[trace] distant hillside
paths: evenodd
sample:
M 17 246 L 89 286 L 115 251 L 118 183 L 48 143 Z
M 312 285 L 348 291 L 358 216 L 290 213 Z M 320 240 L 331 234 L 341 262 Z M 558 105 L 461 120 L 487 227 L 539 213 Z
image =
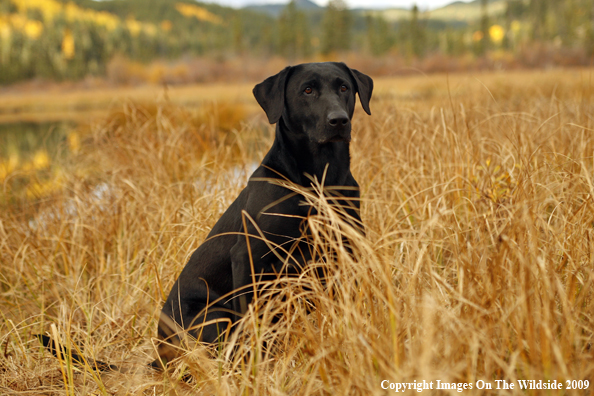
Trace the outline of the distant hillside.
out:
M 286 3 L 278 3 L 274 4 L 258 4 L 248 5 L 242 9 L 258 12 L 264 13 L 274 17 L 278 17 L 286 6 Z M 324 9 L 321 7 L 315 3 L 309 0 L 295 0 L 296 5 L 298 10 L 307 11 L 320 11 Z
M 170 21 L 173 31 L 185 31 L 189 28 L 195 27 L 197 21 L 217 24 L 217 21 L 224 21 L 223 25 L 235 19 L 241 19 L 243 28 L 255 29 L 262 24 L 271 22 L 270 17 L 262 13 L 243 9 L 236 9 L 212 3 L 206 3 L 190 0 L 108 0 L 101 1 L 91 0 L 60 0 L 64 3 L 73 2 L 82 7 L 100 11 L 105 11 L 117 16 L 124 20 L 131 17 L 140 21 L 160 24 L 164 21 Z M 188 10 L 183 12 L 179 5 L 186 5 Z
M 471 22 L 480 19 L 482 13 L 480 1 L 476 0 L 468 3 L 457 1 L 440 8 L 433 10 L 421 12 L 421 16 L 426 19 L 433 20 L 441 20 L 447 22 Z M 372 12 L 377 15 L 381 15 L 389 21 L 396 21 L 410 18 L 411 9 L 395 8 Z M 495 16 L 502 15 L 506 9 L 506 0 L 490 0 L 488 7 L 488 12 L 489 16 Z
M 431 19 L 438 19 L 448 21 L 464 21 L 468 22 L 480 19 L 482 12 L 480 2 L 477 0 L 467 3 L 458 1 L 438 9 L 427 12 L 427 17 Z M 507 5 L 505 0 L 493 0 L 489 2 L 487 9 L 489 16 L 496 16 L 504 13 Z
M 441 21 L 457 25 L 470 23 L 479 19 L 482 14 L 481 6 L 479 0 L 475 0 L 470 2 L 455 1 L 445 6 L 433 10 L 421 12 L 421 18 L 428 20 Z M 379 9 L 368 9 L 363 7 L 352 9 L 354 14 L 365 15 L 381 16 L 389 22 L 397 22 L 401 20 L 408 20 L 411 16 L 411 9 L 399 8 Z M 279 16 L 288 3 L 284 3 L 256 4 L 248 5 L 241 9 L 266 14 L 275 18 Z M 503 14 L 506 9 L 506 0 L 489 0 L 488 11 L 489 16 L 498 16 Z M 296 0 L 297 8 L 303 11 L 309 11 L 314 13 L 321 13 L 324 8 L 309 0 Z
M 239 9 L 223 6 L 213 3 L 203 3 L 198 1 L 188 0 L 175 1 L 169 0 L 106 0 L 102 1 L 90 0 L 60 0 L 65 3 L 71 1 L 83 7 L 100 11 L 106 11 L 125 19 L 131 16 L 140 21 L 159 23 L 164 20 L 172 21 L 173 26 L 184 27 L 192 20 L 182 16 L 176 6 L 181 3 L 197 6 L 227 21 L 231 18 L 238 17 L 248 24 L 252 21 L 259 24 L 265 22 L 257 17 L 258 14 L 276 18 L 280 15 L 288 3 L 254 3 Z M 480 0 L 476 0 L 468 3 L 457 1 L 443 7 L 429 11 L 421 12 L 421 16 L 425 19 L 449 22 L 471 22 L 479 19 L 481 15 Z M 382 10 L 358 8 L 351 10 L 356 14 L 382 15 L 386 20 L 394 22 L 410 18 L 410 9 L 396 8 Z M 323 12 L 324 8 L 310 0 L 296 0 L 297 9 L 317 13 Z M 505 11 L 506 0 L 490 0 L 488 10 L 490 16 L 502 15 Z

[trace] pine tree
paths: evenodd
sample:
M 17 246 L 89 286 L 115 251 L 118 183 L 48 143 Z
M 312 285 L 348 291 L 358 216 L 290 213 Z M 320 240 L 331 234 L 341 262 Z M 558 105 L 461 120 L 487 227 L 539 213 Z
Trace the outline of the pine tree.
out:
M 426 40 L 424 28 L 419 18 L 419 10 L 417 5 L 415 4 L 412 9 L 411 14 L 411 18 L 410 23 L 408 29 L 408 34 L 410 51 L 413 55 L 418 56 L 422 56 L 424 52 L 425 42 Z
M 285 7 L 279 19 L 279 53 L 291 59 L 310 55 L 311 51 L 311 37 L 309 33 L 309 29 L 304 12 L 298 10 L 294 0 Z
M 348 9 L 344 0 L 330 0 L 326 8 L 323 20 L 323 28 L 322 41 L 321 45 L 323 54 L 329 54 L 333 52 L 348 51 L 350 48 L 351 39 L 352 17 Z
M 392 46 L 392 40 L 390 32 L 390 28 L 386 20 L 381 15 L 374 17 L 368 14 L 366 18 L 367 30 L 367 39 L 370 51 L 373 55 L 378 56 L 385 54 Z
M 585 34 L 585 47 L 586 53 L 590 58 L 591 63 L 594 58 L 594 3 L 589 4 L 585 0 L 586 24 L 587 28 Z
M 549 0 L 531 0 L 529 8 L 530 8 L 530 12 L 533 18 L 533 38 L 537 40 L 543 40 L 547 38 L 548 34 L 547 17 L 549 6 Z
M 482 54 L 488 50 L 490 46 L 489 24 L 488 9 L 488 0 L 481 0 L 481 19 L 480 26 L 482 34 L 481 39 L 479 43 L 479 48 L 478 53 Z

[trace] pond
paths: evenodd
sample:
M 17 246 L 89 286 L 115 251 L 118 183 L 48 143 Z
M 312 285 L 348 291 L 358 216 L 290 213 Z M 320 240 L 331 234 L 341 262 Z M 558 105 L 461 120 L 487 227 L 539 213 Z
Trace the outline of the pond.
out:
M 51 158 L 64 153 L 64 148 L 68 149 L 69 141 L 75 140 L 72 135 L 76 125 L 71 122 L 46 122 L 42 123 L 24 122 L 10 123 L 0 124 L 0 160 L 5 161 L 9 160 L 16 161 L 20 164 L 30 161 L 40 152 L 44 152 Z
M 72 122 L 45 122 L 41 123 L 25 122 L 6 123 L 0 124 L 0 184 L 4 186 L 0 191 L 0 201 L 5 203 L 17 197 L 26 196 L 30 198 L 38 196 L 41 188 L 46 189 L 52 187 L 58 169 L 57 164 L 79 148 L 80 139 L 75 130 L 76 124 Z

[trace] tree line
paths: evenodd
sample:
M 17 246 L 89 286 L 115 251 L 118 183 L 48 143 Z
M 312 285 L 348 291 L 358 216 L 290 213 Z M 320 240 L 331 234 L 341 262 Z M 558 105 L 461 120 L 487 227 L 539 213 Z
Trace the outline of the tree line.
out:
M 158 59 L 172 60 L 184 57 L 202 57 L 221 58 L 237 55 L 264 57 L 281 56 L 290 60 L 350 52 L 372 57 L 399 56 L 405 59 L 419 59 L 437 53 L 455 57 L 464 56 L 478 57 L 496 51 L 514 55 L 531 46 L 541 45 L 554 49 L 576 51 L 582 58 L 582 63 L 594 55 L 594 3 L 590 0 L 507 0 L 505 11 L 497 16 L 488 14 L 488 0 L 480 0 L 482 17 L 475 21 L 459 22 L 429 19 L 415 5 L 404 19 L 390 20 L 381 11 L 351 11 L 343 0 L 331 0 L 324 9 L 304 9 L 294 0 L 287 5 L 278 17 L 246 9 L 236 9 L 191 1 L 145 0 L 114 0 L 101 2 L 89 0 L 9 0 L 0 3 L 0 85 L 35 78 L 54 80 L 79 79 L 88 75 L 105 75 L 109 62 L 118 55 L 143 64 Z

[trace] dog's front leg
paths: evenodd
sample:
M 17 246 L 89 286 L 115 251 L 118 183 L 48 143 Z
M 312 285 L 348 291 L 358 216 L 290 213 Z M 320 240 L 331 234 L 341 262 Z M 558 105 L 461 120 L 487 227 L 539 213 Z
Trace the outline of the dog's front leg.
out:
M 249 229 L 249 238 L 243 232 L 239 234 L 236 244 L 230 249 L 233 284 L 233 293 L 232 304 L 235 316 L 235 321 L 239 320 L 248 310 L 249 305 L 252 301 L 257 290 L 261 287 L 259 283 L 274 279 L 283 274 L 296 274 L 302 272 L 311 256 L 309 250 L 306 245 L 302 246 L 296 251 L 290 245 L 299 246 L 299 238 L 279 235 L 282 230 L 275 230 L 269 235 L 274 235 L 273 238 L 264 240 L 262 236 L 255 236 L 257 230 Z M 298 224 L 293 228 L 298 229 Z
M 258 192 L 249 195 L 245 207 L 242 211 L 242 224 L 238 231 L 236 242 L 230 250 L 231 266 L 233 289 L 233 298 L 231 303 L 235 312 L 235 321 L 239 320 L 247 311 L 261 282 L 275 279 L 282 273 L 298 273 L 306 263 L 294 258 L 294 250 L 293 246 L 302 245 L 302 224 L 307 215 L 307 209 L 300 205 L 300 197 L 279 186 L 267 182 L 253 181 L 247 185 L 250 192 Z M 303 250 L 307 250 L 305 244 Z
M 270 262 L 276 258 L 273 254 L 268 254 L 270 250 L 265 242 L 259 236 L 255 236 L 257 231 L 252 227 L 248 227 L 248 233 L 249 237 L 243 232 L 239 234 L 236 244 L 230 250 L 233 282 L 233 296 L 232 305 L 235 312 L 235 321 L 239 320 L 248 310 L 248 306 L 252 302 L 255 290 L 259 281 L 268 279 L 273 272 L 265 269 L 270 269 Z
M 232 304 L 235 317 L 234 323 L 238 320 L 247 312 L 248 306 L 253 297 L 253 291 L 250 260 L 249 250 L 244 236 L 239 236 L 239 241 L 232 247 L 231 252 L 233 287 L 234 290 Z M 243 242 L 240 238 L 244 238 Z

